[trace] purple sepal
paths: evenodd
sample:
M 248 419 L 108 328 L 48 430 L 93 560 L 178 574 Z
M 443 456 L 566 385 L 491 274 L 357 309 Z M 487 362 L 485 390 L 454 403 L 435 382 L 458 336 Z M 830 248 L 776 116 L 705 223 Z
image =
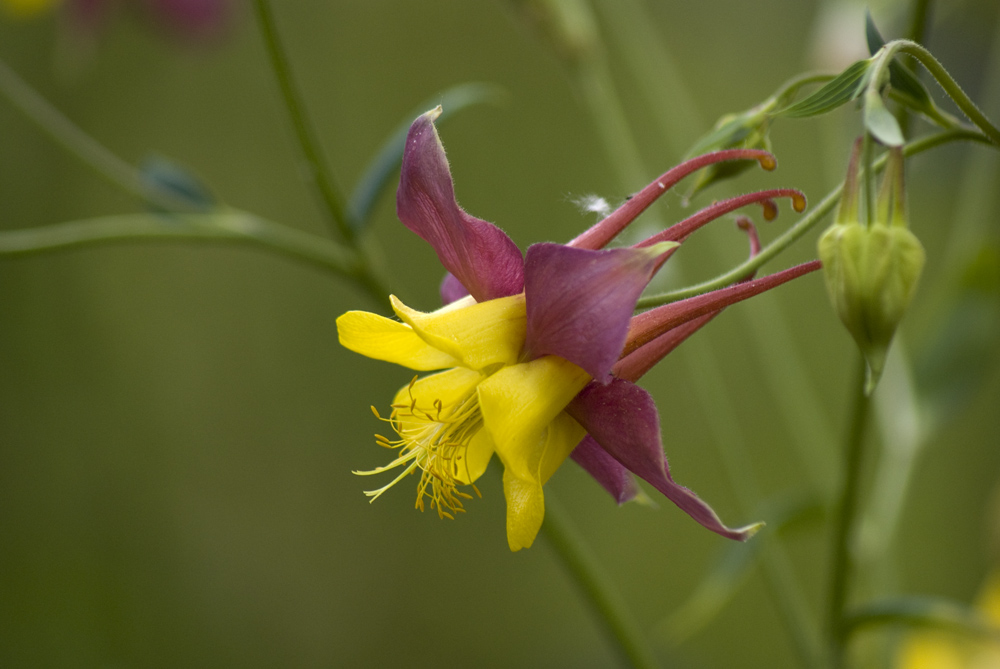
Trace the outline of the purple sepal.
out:
M 620 359 L 613 368 L 614 375 L 625 380 L 635 382 L 666 356 L 693 334 L 719 314 L 723 310 L 719 310 L 701 316 L 667 331 Z
M 635 498 L 639 491 L 638 486 L 632 474 L 625 467 L 606 452 L 589 434 L 575 448 L 571 454 L 571 458 L 593 477 L 599 484 L 607 490 L 619 505 L 623 504 Z
M 433 123 L 440 111 L 434 110 L 417 118 L 410 127 L 404 152 L 397 198 L 397 214 L 402 222 L 434 248 L 441 263 L 468 291 L 479 302 L 521 293 L 524 283 L 523 259 L 520 251 L 511 239 L 495 225 L 469 215 L 460 208 L 455 199 L 453 183 L 445 153 Z
M 650 279 L 661 255 L 637 249 L 586 250 L 550 243 L 541 243 L 529 247 L 525 263 L 525 289 L 527 318 L 526 349 L 532 358 L 555 354 L 579 366 L 599 382 L 607 382 L 610 371 L 622 351 L 637 300 Z
M 590 382 L 565 409 L 608 453 L 628 469 L 647 481 L 700 524 L 724 537 L 743 541 L 751 536 L 755 528 L 732 529 L 725 526 L 711 508 L 692 491 L 674 482 L 669 472 L 661 441 L 658 414 L 653 399 L 641 388 L 623 379 L 616 379 L 605 385 Z
M 445 274 L 440 286 L 439 290 L 442 302 L 442 307 L 469 295 L 468 291 L 454 275 L 449 272 Z

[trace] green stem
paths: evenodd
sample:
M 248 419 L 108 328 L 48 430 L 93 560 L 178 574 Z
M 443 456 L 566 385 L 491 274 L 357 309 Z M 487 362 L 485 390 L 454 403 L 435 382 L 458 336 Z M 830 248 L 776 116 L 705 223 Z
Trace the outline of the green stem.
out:
M 954 101 L 959 108 L 990 140 L 994 144 L 1000 146 L 1000 129 L 993 125 L 985 115 L 967 95 L 936 58 L 924 47 L 908 40 L 896 40 L 885 45 L 883 58 L 886 69 L 889 62 L 896 52 L 906 53 L 916 58 L 931 74 L 950 98 Z
M 831 191 L 806 215 L 784 233 L 763 248 L 759 254 L 736 266 L 727 272 L 707 281 L 682 289 L 641 298 L 637 304 L 637 309 L 646 309 L 694 296 L 730 285 L 758 269 L 804 235 L 824 218 L 838 203 L 843 186 L 841 185 Z M 956 129 L 944 131 L 918 139 L 904 146 L 904 155 L 911 156 L 952 141 L 966 140 L 989 144 L 989 140 L 978 132 L 965 129 Z M 884 155 L 873 162 L 876 173 L 884 167 L 888 156 Z
M 546 492 L 546 510 L 542 531 L 592 606 L 598 617 L 603 623 L 608 634 L 615 640 L 624 659 L 634 667 L 652 669 L 660 665 L 618 591 L 605 573 L 596 556 L 572 524 L 564 508 L 549 488 Z
M 839 667 L 843 665 L 848 628 L 845 622 L 845 609 L 849 592 L 851 571 L 850 543 L 853 536 L 854 522 L 857 507 L 860 475 L 863 452 L 865 426 L 870 403 L 865 391 L 865 363 L 862 357 L 852 391 L 854 400 L 845 456 L 844 479 L 834 518 L 834 531 L 832 545 L 831 574 L 828 604 L 828 629 L 832 667 Z
M 930 8 L 931 0 L 915 0 L 912 4 L 912 12 L 909 27 L 906 33 L 906 38 L 916 43 L 923 43 L 929 23 Z M 911 117 L 908 109 L 905 105 L 900 107 L 898 116 L 899 124 L 905 137 L 908 133 Z M 944 127 L 954 127 L 952 123 L 941 123 L 944 119 L 937 111 L 935 106 L 931 105 L 931 114 L 933 119 Z
M 735 404 L 712 350 L 704 338 L 695 337 L 685 342 L 689 355 L 685 357 L 695 393 L 703 406 L 712 408 L 717 417 L 706 422 L 706 429 L 718 449 L 729 486 L 743 510 L 759 509 L 761 497 L 752 461 L 748 456 L 745 438 L 736 417 Z M 768 542 L 761 550 L 760 558 L 765 584 L 777 612 L 787 630 L 801 667 L 816 666 L 821 653 L 818 646 L 815 624 L 791 566 L 791 562 L 777 532 L 767 532 L 765 536 L 752 540 Z
M 212 212 L 195 214 L 189 201 L 147 179 L 131 165 L 114 154 L 70 120 L 0 60 L 0 90 L 21 112 L 59 145 L 115 185 L 153 205 L 179 214 L 173 217 L 138 214 L 70 222 L 24 230 L 5 231 L 0 238 L 0 256 L 26 255 L 85 245 L 150 240 L 243 242 L 317 266 L 351 280 L 383 308 L 388 291 L 379 271 L 373 265 L 370 255 L 314 235 L 233 209 L 220 208 Z
M 684 155 L 692 143 L 704 130 L 702 114 L 694 97 L 682 76 L 682 69 L 671 53 L 669 46 L 655 28 L 655 22 L 649 14 L 647 3 L 637 0 L 593 0 L 593 4 L 611 33 L 634 78 L 639 84 L 639 91 L 646 99 L 649 109 L 654 111 L 653 118 L 661 128 L 661 135 L 670 149 L 669 159 L 675 159 Z
M 349 221 L 344 201 L 334 184 L 334 180 L 323 158 L 319 142 L 307 120 L 302 99 L 293 81 L 286 53 L 278 35 L 272 11 L 268 0 L 255 0 L 255 7 L 267 52 L 301 150 L 306 162 L 308 180 L 317 193 L 326 211 L 332 228 L 350 242 L 355 238 L 355 232 Z
M 333 241 L 236 210 L 228 210 L 217 213 L 199 214 L 135 214 L 103 217 L 25 229 L 0 232 L 0 257 L 18 257 L 87 246 L 143 241 L 236 243 L 254 246 L 313 266 L 349 279 L 382 305 L 388 292 L 379 280 L 372 276 L 363 257 Z
M 908 38 L 914 42 L 919 43 L 923 43 L 929 21 L 930 8 L 931 0 L 915 0 L 909 28 L 907 32 Z
M 189 201 L 147 179 L 134 167 L 114 154 L 70 120 L 23 80 L 4 62 L 0 60 L 0 92 L 21 112 L 59 145 L 83 162 L 109 181 L 149 203 L 171 211 L 189 211 L 193 208 Z
M 976 641 L 991 643 L 1000 643 L 1000 630 L 983 614 L 967 605 L 944 598 L 927 596 L 900 596 L 870 602 L 849 611 L 844 620 L 845 633 L 850 634 L 861 629 L 887 625 L 939 630 Z

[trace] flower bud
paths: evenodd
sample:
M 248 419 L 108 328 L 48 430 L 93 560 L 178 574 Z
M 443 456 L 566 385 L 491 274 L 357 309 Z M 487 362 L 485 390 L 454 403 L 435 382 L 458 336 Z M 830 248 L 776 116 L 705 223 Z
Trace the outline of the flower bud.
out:
M 908 228 L 903 183 L 903 159 L 901 150 L 892 149 L 871 225 L 866 226 L 859 221 L 857 171 L 860 152 L 857 144 L 851 160 L 836 222 L 819 239 L 818 250 L 823 266 L 827 289 L 837 314 L 857 343 L 867 363 L 866 393 L 871 393 L 881 376 L 888 349 L 896 329 L 911 301 L 925 260 L 925 254 L 921 244 Z

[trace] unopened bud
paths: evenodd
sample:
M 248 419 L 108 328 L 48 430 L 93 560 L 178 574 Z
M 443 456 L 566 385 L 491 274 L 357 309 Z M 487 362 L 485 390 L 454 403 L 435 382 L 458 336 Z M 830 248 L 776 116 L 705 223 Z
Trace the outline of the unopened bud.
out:
M 923 247 L 907 226 L 903 185 L 903 159 L 901 151 L 892 149 L 871 225 L 865 226 L 858 219 L 858 202 L 857 167 L 860 151 L 855 147 L 836 221 L 820 238 L 818 248 L 823 267 L 828 292 L 838 315 L 857 343 L 867 363 L 866 394 L 873 390 L 881 375 L 889 346 L 896 330 L 912 299 L 925 259 Z

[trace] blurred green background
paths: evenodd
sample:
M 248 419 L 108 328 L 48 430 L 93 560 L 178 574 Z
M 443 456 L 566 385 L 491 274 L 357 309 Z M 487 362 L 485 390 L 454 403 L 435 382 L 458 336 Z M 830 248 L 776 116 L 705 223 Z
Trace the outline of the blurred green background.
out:
M 452 523 L 413 510 L 413 488 L 405 482 L 370 506 L 361 491 L 373 483 L 350 473 L 384 463 L 369 405 L 384 407 L 411 372 L 349 353 L 338 345 L 334 319 L 349 308 L 375 309 L 365 296 L 318 270 L 247 248 L 146 243 L 101 247 L 0 261 L 0 666 L 171 666 L 615 666 L 618 657 L 544 537 L 520 554 L 507 550 L 499 476 L 485 476 L 468 513 Z M 440 127 L 463 207 L 502 226 L 522 248 L 537 241 L 568 240 L 594 219 L 576 209 L 575 198 L 594 192 L 616 202 L 640 187 L 617 174 L 571 70 L 514 4 L 455 0 L 336 2 L 275 3 L 278 24 L 312 119 L 341 188 L 348 191 L 385 137 L 431 95 L 465 81 L 495 82 L 507 92 L 504 104 L 470 107 Z M 156 153 L 188 166 L 226 203 L 308 231 L 326 234 L 317 204 L 300 177 L 298 152 L 249 7 L 238 4 L 228 31 L 206 44 L 179 43 L 125 16 L 103 27 L 92 54 L 77 63 L 58 15 L 0 22 L 0 57 L 92 135 L 134 165 Z M 643 379 L 659 406 L 673 476 L 708 500 L 730 525 L 762 519 L 742 503 L 722 464 L 719 441 L 744 448 L 751 470 L 739 472 L 757 500 L 834 485 L 856 353 L 827 304 L 820 276 L 812 275 L 725 313 Z M 863 26 L 859 7 L 797 0 L 648 1 L 644 27 L 662 40 L 691 96 L 671 109 L 649 104 L 662 85 L 656 53 L 637 77 L 622 47 L 632 39 L 615 26 L 616 3 L 596 2 L 611 75 L 633 130 L 647 181 L 666 169 L 723 113 L 747 109 L 805 68 L 844 66 L 823 44 L 860 44 Z M 672 644 L 665 621 L 690 596 L 726 543 L 668 504 L 618 507 L 577 465 L 567 462 L 547 487 L 590 543 L 668 667 L 792 667 L 797 661 L 757 569 L 720 614 L 683 643 Z M 894 552 L 892 590 L 971 599 L 993 559 L 988 544 L 992 493 L 1000 472 L 998 338 L 989 325 L 971 364 L 979 379 L 919 458 Z M 55 146 L 5 100 L 0 100 L 0 230 L 139 210 L 142 206 Z M 949 250 L 972 159 L 982 161 L 987 149 L 950 145 L 909 162 L 911 219 L 928 252 L 928 269 L 901 336 L 915 350 L 928 346 L 948 308 Z M 840 180 L 859 118 L 847 109 L 822 119 L 778 122 L 771 135 L 780 166 L 774 174 L 755 171 L 700 195 L 695 204 L 756 188 L 794 185 L 816 201 Z M 927 44 L 978 101 L 999 16 L 995 1 L 941 2 Z M 431 250 L 398 223 L 390 195 L 377 208 L 372 233 L 384 248 L 396 292 L 412 306 L 434 309 L 441 270 Z M 719 222 L 687 244 L 661 286 L 679 286 L 711 277 L 744 257 L 746 241 L 728 222 Z M 814 614 L 822 610 L 828 537 L 824 524 L 814 524 L 788 537 L 788 556 Z M 814 257 L 816 231 L 764 269 L 774 271 Z M 872 8 L 887 37 L 905 31 L 905 7 L 881 5 Z M 988 239 L 997 242 L 996 160 L 985 185 Z M 687 214 L 680 190 L 642 220 L 671 222 Z M 797 219 L 784 202 L 778 220 L 760 227 L 765 242 Z M 683 122 L 682 102 L 698 114 Z M 846 10 L 847 33 L 835 26 Z

